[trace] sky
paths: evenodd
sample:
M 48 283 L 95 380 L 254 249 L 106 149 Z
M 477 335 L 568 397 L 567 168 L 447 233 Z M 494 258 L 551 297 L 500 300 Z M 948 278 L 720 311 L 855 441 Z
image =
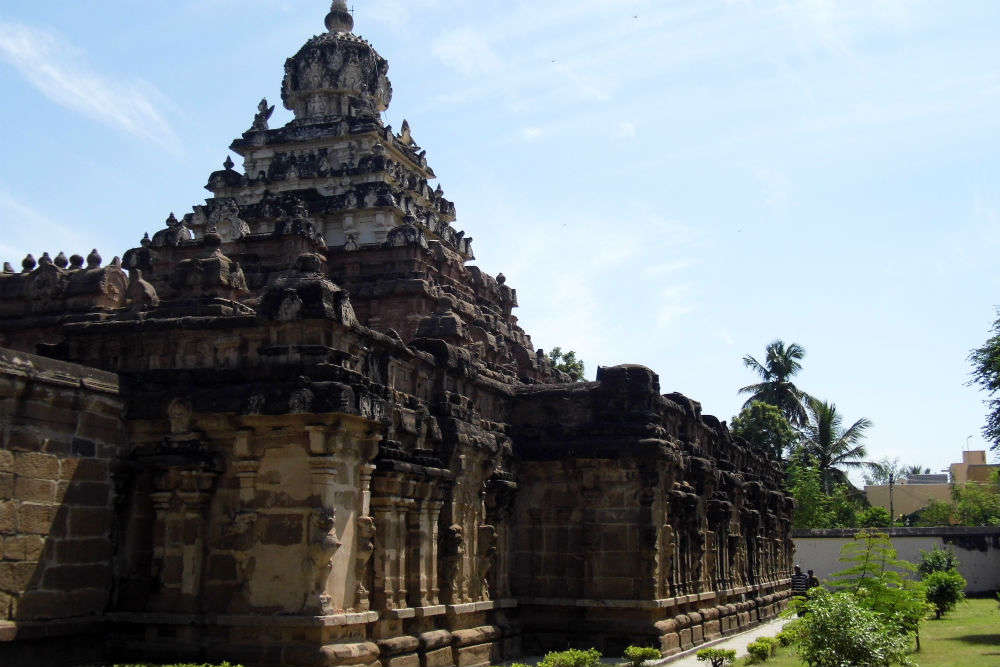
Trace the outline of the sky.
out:
M 892 458 L 938 470 L 959 459 L 963 448 L 981 449 L 986 397 L 969 386 L 968 352 L 986 340 L 1000 300 L 1000 40 L 1000 2 L 984 1 L 858 0 L 355 0 L 355 29 L 388 58 L 395 96 L 384 120 L 396 128 L 408 119 L 474 247 L 478 265 L 519 290 L 518 317 L 537 347 L 572 349 L 586 361 L 588 378 L 601 366 L 639 362 L 658 371 L 663 392 L 681 391 L 724 421 L 737 414 L 744 399 L 736 390 L 756 380 L 740 361 L 777 338 L 806 347 L 799 387 L 836 405 L 848 424 L 863 416 L 875 422 L 867 441 L 871 459 Z M 202 200 L 207 176 L 224 162 L 230 141 L 248 129 L 261 96 L 278 104 L 272 128 L 292 118 L 279 102 L 284 61 L 322 27 L 329 3 L 322 0 L 75 0 L 4 0 L 0 14 L 0 257 L 18 267 L 26 252 L 82 253 L 96 246 L 108 261 Z

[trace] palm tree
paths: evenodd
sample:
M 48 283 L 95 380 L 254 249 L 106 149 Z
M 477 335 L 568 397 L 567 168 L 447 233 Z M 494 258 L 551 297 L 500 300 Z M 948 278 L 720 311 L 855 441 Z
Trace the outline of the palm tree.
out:
M 833 479 L 843 474 L 842 468 L 859 468 L 865 465 L 866 450 L 862 442 L 868 429 L 872 426 L 872 422 L 865 418 L 858 419 L 846 430 L 842 428 L 843 416 L 837 412 L 835 404 L 807 396 L 808 420 L 802 430 L 804 438 L 802 446 L 808 455 L 815 457 L 820 472 L 823 478 L 825 491 L 830 494 Z
M 796 343 L 792 343 L 786 347 L 781 339 L 774 341 L 766 347 L 766 356 L 763 364 L 750 355 L 743 357 L 743 364 L 758 374 L 762 382 L 742 387 L 738 392 L 742 394 L 751 394 L 742 408 L 747 409 L 756 401 L 776 406 L 781 410 L 791 425 L 800 426 L 806 422 L 807 416 L 803 403 L 807 396 L 789 379 L 802 369 L 800 361 L 806 352 L 803 347 Z
M 903 476 L 909 477 L 912 476 L 926 474 L 931 474 L 931 469 L 928 467 L 922 467 L 919 465 L 909 465 L 903 467 L 902 472 Z

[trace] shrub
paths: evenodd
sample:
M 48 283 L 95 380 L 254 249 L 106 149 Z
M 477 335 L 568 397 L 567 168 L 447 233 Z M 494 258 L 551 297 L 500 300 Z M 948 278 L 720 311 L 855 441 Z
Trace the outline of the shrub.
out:
M 601 653 L 592 647 L 588 650 L 571 649 L 559 652 L 551 652 L 544 655 L 542 660 L 538 663 L 538 667 L 595 667 L 599 664 L 601 657 Z
M 724 667 L 733 663 L 736 657 L 736 650 L 730 650 L 711 648 L 699 650 L 696 654 L 698 661 L 706 662 L 710 662 L 712 667 Z
M 796 622 L 795 634 L 796 652 L 807 663 L 816 667 L 839 667 L 843 665 L 870 665 L 911 664 L 906 655 L 909 647 L 909 638 L 888 624 L 878 613 L 863 606 L 850 592 L 832 593 L 819 588 L 811 590 L 811 598 L 804 604 L 808 612 Z
M 777 634 L 775 638 L 781 647 L 787 647 L 793 643 L 794 641 L 793 633 L 790 631 L 783 630 Z
M 959 564 L 957 557 L 954 551 L 950 549 L 939 548 L 935 548 L 929 551 L 921 550 L 921 560 L 918 566 L 918 571 L 922 578 L 935 572 L 946 572 L 956 570 Z
M 961 575 L 954 571 L 936 571 L 926 576 L 923 580 L 926 590 L 926 599 L 934 608 L 936 618 L 941 618 L 942 614 L 954 608 L 957 603 L 964 599 L 964 592 L 966 585 L 966 581 Z
M 650 647 L 628 646 L 624 652 L 624 658 L 632 663 L 633 667 L 641 667 L 642 663 L 648 660 L 656 660 L 662 657 L 660 651 L 654 648 Z
M 766 661 L 772 654 L 772 649 L 770 644 L 761 640 L 764 638 L 760 638 L 747 645 L 746 649 L 750 658 L 750 662 L 754 664 Z
M 858 516 L 859 521 L 862 527 L 872 528 L 889 527 L 892 523 L 888 510 L 881 507 L 873 506 L 861 511 Z
M 776 638 L 772 637 L 762 637 L 757 640 L 761 641 L 770 646 L 771 656 L 775 655 L 779 646 L 779 642 Z

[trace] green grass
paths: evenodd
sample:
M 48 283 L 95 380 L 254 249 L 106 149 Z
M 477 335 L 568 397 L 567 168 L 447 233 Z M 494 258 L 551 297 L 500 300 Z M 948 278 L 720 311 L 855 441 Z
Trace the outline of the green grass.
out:
M 921 651 L 911 653 L 911 660 L 920 667 L 1000 667 L 1000 615 L 996 599 L 971 599 L 959 605 L 940 620 L 927 619 L 921 626 Z M 804 667 L 805 663 L 800 662 L 790 647 L 779 649 L 778 654 L 761 665 L 765 667 Z M 737 665 L 749 664 L 744 660 L 737 660 Z

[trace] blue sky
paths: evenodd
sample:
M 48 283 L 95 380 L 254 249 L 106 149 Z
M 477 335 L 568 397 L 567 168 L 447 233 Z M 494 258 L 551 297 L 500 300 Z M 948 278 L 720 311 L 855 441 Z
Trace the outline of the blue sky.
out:
M 395 96 L 385 120 L 397 128 L 407 117 L 474 245 L 480 266 L 519 289 L 519 319 L 539 347 L 575 348 L 589 366 L 642 362 L 660 373 L 662 388 L 701 400 L 705 411 L 728 420 L 743 403 L 735 389 L 754 380 L 740 360 L 775 338 L 799 342 L 808 350 L 799 386 L 836 404 L 850 421 L 865 415 L 876 423 L 868 440 L 872 455 L 941 468 L 959 456 L 964 445 L 982 446 L 983 397 L 968 386 L 968 350 L 984 341 L 1000 300 L 1000 139 L 1000 3 L 885 0 L 564 0 L 528 1 L 356 0 L 356 27 L 389 61 Z M 0 11 L 0 255 L 18 266 L 25 252 L 86 252 L 96 244 L 108 260 L 208 195 L 201 187 L 225 159 L 229 142 L 248 127 L 262 95 L 279 104 L 272 126 L 292 117 L 279 106 L 283 61 L 322 29 L 328 3 L 321 0 L 182 0 L 166 3 L 114 0 L 5 0 Z

